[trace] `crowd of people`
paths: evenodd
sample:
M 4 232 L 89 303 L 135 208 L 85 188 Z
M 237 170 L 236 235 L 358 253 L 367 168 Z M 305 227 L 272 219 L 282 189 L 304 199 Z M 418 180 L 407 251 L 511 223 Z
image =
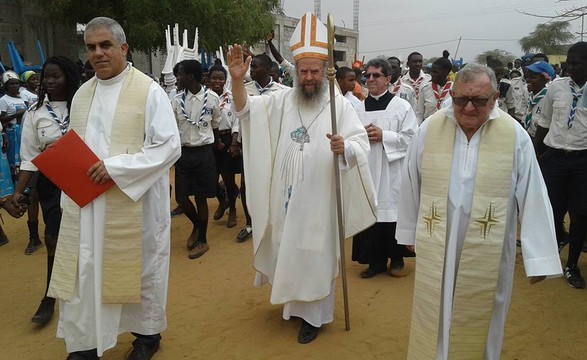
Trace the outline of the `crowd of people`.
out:
M 99 17 L 87 23 L 84 39 L 88 58 L 84 71 L 66 57 L 54 56 L 47 60 L 39 73 L 2 73 L 3 95 L 0 99 L 0 119 L 3 131 L 0 159 L 0 205 L 15 218 L 28 213 L 29 242 L 24 254 L 31 254 L 43 246 L 38 231 L 39 203 L 45 226 L 43 239 L 47 252 L 47 289 L 31 322 L 44 325 L 53 317 L 56 299 L 60 299 L 58 337 L 64 338 L 69 360 L 96 359 L 116 345 L 118 333 L 131 332 L 136 337 L 126 359 L 150 359 L 157 351 L 165 328 L 171 217 L 182 214 L 193 224 L 186 244 L 189 259 L 199 258 L 208 252 L 208 198 L 218 198 L 215 222 L 228 214 L 227 228 L 237 227 L 236 202 L 240 194 L 246 221 L 236 238 L 239 243 L 253 237 L 255 285 L 271 284 L 270 303 L 283 305 L 283 319 L 301 318 L 297 342 L 305 344 L 315 340 L 321 327 L 333 321 L 335 285 L 340 269 L 339 235 L 352 239 L 352 260 L 367 266 L 358 275 L 366 280 L 384 272 L 394 277 L 408 276 L 403 258 L 416 256 L 413 309 L 408 359 L 499 359 L 512 287 L 516 245 L 521 247 L 530 285 L 563 274 L 571 288 L 586 287 L 578 265 L 587 232 L 587 102 L 582 94 L 587 77 L 587 43 L 579 42 L 570 47 L 565 65 L 554 68 L 543 53 L 505 65 L 499 59 L 488 58 L 486 64 L 453 65 L 447 52 L 427 67 L 420 52 L 408 55 L 405 72 L 399 57 L 379 57 L 354 67 L 337 67 L 335 95 L 328 93 L 326 27 L 308 12 L 297 26 L 290 41 L 293 62 L 284 59 L 272 42 L 273 32 L 266 39 L 270 54 L 252 54 L 248 48 L 235 44 L 224 58 L 206 70 L 198 60 L 179 59 L 173 68 L 173 81 L 155 81 L 132 66 L 123 28 L 114 19 Z M 115 183 L 113 188 L 81 209 L 33 165 L 33 159 L 72 129 L 100 159 L 86 173 L 94 184 Z M 173 165 L 176 209 L 170 210 L 170 169 Z M 338 213 L 335 172 L 340 170 L 342 202 Z M 570 252 L 563 270 L 558 253 L 568 243 Z M 0 246 L 8 243 L 8 236 L 0 229 Z M 333 115 L 337 125 L 336 134 L 330 126 Z

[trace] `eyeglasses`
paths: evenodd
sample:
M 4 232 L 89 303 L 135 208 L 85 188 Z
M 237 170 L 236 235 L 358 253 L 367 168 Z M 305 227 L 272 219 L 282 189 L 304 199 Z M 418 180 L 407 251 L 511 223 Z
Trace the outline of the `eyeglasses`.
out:
M 368 78 L 373 77 L 374 79 L 378 79 L 383 76 L 385 76 L 384 74 L 380 73 L 365 73 L 365 76 L 368 80 Z
M 482 107 L 486 106 L 488 102 L 491 98 L 479 98 L 459 97 L 454 97 L 453 96 L 452 101 L 454 105 L 465 107 L 470 101 L 472 103 L 474 107 Z

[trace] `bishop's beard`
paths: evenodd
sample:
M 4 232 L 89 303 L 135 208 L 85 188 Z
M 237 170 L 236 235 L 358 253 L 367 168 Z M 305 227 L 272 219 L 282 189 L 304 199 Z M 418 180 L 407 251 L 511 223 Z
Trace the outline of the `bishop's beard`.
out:
M 312 90 L 306 88 L 303 83 L 299 81 L 295 82 L 294 91 L 294 98 L 297 104 L 301 106 L 316 107 L 322 105 L 324 102 L 325 95 L 327 88 L 325 85 L 327 82 L 326 77 L 322 77 L 320 81 L 314 84 L 314 89 Z

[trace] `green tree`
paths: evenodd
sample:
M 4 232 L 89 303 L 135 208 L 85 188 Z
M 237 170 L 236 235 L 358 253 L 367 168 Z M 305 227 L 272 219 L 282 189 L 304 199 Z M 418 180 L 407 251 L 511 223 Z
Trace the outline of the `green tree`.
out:
M 555 54 L 564 53 L 564 45 L 573 40 L 574 36 L 569 30 L 570 26 L 569 22 L 565 21 L 556 21 L 544 24 L 538 24 L 533 32 L 519 40 L 519 42 L 523 51 L 528 52 L 534 51 L 546 54 Z
M 489 56 L 495 59 L 498 59 L 506 66 L 508 62 L 512 62 L 517 57 L 509 52 L 504 50 L 498 49 L 489 50 L 482 53 L 476 56 L 475 61 L 481 64 L 486 64 L 486 61 Z
M 193 43 L 193 36 L 196 26 L 199 30 L 199 47 L 213 50 L 222 45 L 236 43 L 252 43 L 265 38 L 266 34 L 274 28 L 274 12 L 279 4 L 279 0 L 47 0 L 36 0 L 39 4 L 45 7 L 51 19 L 64 25 L 73 27 L 78 23 L 86 23 L 96 16 L 106 16 L 117 20 L 125 30 L 128 42 L 133 50 L 149 51 L 158 48 L 165 48 L 164 28 L 178 23 L 180 30 L 187 29 L 190 34 L 188 38 L 190 47 Z

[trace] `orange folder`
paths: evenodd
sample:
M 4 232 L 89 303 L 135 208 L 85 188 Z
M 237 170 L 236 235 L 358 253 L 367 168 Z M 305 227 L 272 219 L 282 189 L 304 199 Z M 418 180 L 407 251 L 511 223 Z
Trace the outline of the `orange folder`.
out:
M 87 173 L 90 167 L 100 160 L 78 135 L 74 130 L 69 130 L 63 137 L 48 147 L 39 155 L 31 161 L 41 172 L 74 201 L 81 208 L 82 208 L 106 191 L 112 187 L 115 183 L 111 180 L 102 185 L 93 183 Z

